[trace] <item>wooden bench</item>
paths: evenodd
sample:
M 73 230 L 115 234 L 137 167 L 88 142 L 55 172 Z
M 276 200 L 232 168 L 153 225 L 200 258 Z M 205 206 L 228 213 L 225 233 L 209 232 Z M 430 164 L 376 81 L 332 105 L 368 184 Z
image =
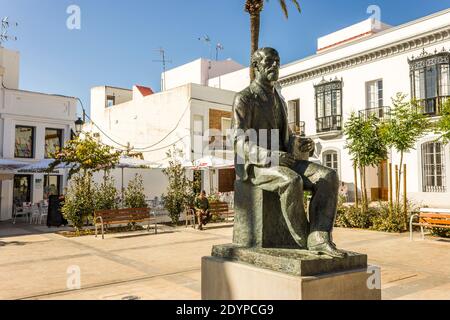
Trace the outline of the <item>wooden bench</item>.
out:
M 123 224 L 143 222 L 148 222 L 147 230 L 150 231 L 150 222 L 155 221 L 155 234 L 157 234 L 157 225 L 155 217 L 152 217 L 150 213 L 150 208 L 129 208 L 125 209 L 121 209 L 105 210 L 95 211 L 94 216 L 95 236 L 97 237 L 98 232 L 97 229 L 101 225 L 102 239 L 104 239 L 104 226 L 115 224 Z
M 230 210 L 228 204 L 224 202 L 211 202 L 209 211 L 212 215 L 225 216 L 226 216 L 226 219 L 233 218 L 234 218 L 234 211 Z M 186 208 L 185 211 L 185 217 L 186 229 L 190 223 L 194 229 L 198 223 L 196 214 L 195 209 L 191 208 Z
M 225 216 L 227 220 L 231 217 L 232 218 L 234 219 L 234 211 L 229 209 L 229 207 L 227 203 L 225 202 L 211 202 L 210 205 L 210 210 L 211 214 L 221 216 L 219 217 Z
M 420 226 L 421 230 L 422 238 L 423 240 L 425 238 L 424 229 L 427 228 L 445 228 L 450 229 L 450 210 L 448 209 L 425 208 L 421 208 L 419 213 L 413 214 L 410 219 L 410 240 L 413 241 L 413 226 Z M 418 223 L 413 221 L 418 217 Z

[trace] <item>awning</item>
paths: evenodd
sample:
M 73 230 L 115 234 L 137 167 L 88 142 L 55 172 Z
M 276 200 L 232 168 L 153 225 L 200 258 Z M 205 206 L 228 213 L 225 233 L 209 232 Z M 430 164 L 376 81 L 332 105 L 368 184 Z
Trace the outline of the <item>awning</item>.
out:
M 22 172 L 39 173 L 44 172 L 49 168 L 50 164 L 54 162 L 56 160 L 52 159 L 43 159 L 39 161 L 28 165 L 19 169 L 18 172 Z M 55 169 L 62 169 L 69 168 L 72 166 L 69 164 L 70 165 L 62 163 L 55 167 Z
M 234 166 L 234 161 L 213 156 L 207 156 L 202 158 L 195 161 L 194 162 L 194 166 L 198 168 L 207 168 L 214 169 L 229 168 L 233 168 Z
M 122 157 L 119 159 L 119 163 L 114 166 L 117 168 L 136 168 L 149 169 L 153 169 L 160 168 L 161 164 L 136 158 L 130 157 Z
M 0 159 L 0 170 L 14 170 L 19 169 L 25 167 L 29 165 L 29 163 L 10 159 Z

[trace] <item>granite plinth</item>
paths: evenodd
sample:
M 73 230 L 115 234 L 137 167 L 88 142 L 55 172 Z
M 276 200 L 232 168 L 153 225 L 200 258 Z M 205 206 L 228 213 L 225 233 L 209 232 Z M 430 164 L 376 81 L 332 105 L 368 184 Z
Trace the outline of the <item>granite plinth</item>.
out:
M 301 277 L 273 271 L 247 264 L 214 257 L 203 257 L 202 262 L 202 300 L 209 300 L 381 300 L 381 290 L 380 286 L 381 280 L 379 267 L 370 266 L 360 269 L 330 273 L 314 276 L 305 276 Z M 374 284 L 373 278 L 377 278 L 379 282 Z
M 348 255 L 344 258 L 335 258 L 325 255 L 314 254 L 306 250 L 288 249 L 261 248 L 255 247 L 245 247 L 233 244 L 223 245 L 214 246 L 212 250 L 212 256 L 226 260 L 244 263 L 257 267 L 296 276 L 313 276 L 322 274 L 367 268 L 367 255 L 347 251 Z

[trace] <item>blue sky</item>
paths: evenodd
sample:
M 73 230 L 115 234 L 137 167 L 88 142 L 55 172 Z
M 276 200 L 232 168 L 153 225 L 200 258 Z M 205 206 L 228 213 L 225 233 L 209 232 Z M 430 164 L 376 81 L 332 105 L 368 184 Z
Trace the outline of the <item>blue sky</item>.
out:
M 80 97 L 89 110 L 90 88 L 99 85 L 108 85 L 130 88 L 134 84 L 147 85 L 159 91 L 160 83 L 161 64 L 155 62 L 159 57 L 155 49 L 162 47 L 166 50 L 168 59 L 172 60 L 169 69 L 201 57 L 209 57 L 209 50 L 206 44 L 197 39 L 203 35 L 208 34 L 214 44 L 220 42 L 226 49 L 220 53 L 220 58 L 231 58 L 244 65 L 248 65 L 250 31 L 248 15 L 243 11 L 244 0 L 74 0 L 0 0 L 0 16 L 7 16 L 20 24 L 18 28 L 12 28 L 10 32 L 19 38 L 17 42 L 5 43 L 7 47 L 21 52 L 21 74 L 20 85 L 22 89 Z M 297 13 L 293 5 L 289 5 L 290 11 L 289 21 L 284 18 L 276 0 L 270 0 L 262 14 L 261 45 L 274 47 L 279 50 L 283 63 L 291 62 L 314 53 L 316 49 L 316 41 L 319 37 L 368 18 L 367 7 L 374 4 L 381 8 L 381 19 L 388 24 L 398 25 L 450 7 L 450 0 L 299 0 L 303 10 L 301 14 Z M 67 6 L 77 4 L 81 9 L 81 30 L 69 30 L 66 26 Z

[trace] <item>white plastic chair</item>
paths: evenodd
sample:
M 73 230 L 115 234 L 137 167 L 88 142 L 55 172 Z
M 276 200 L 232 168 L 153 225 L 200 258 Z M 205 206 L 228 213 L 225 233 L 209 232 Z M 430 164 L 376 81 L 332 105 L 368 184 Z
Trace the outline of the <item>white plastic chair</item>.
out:
M 14 205 L 13 208 L 13 224 L 16 224 L 16 218 L 18 217 L 25 216 L 27 219 L 27 223 L 29 220 L 29 210 L 26 209 L 28 208 L 21 208 Z
M 42 224 L 42 222 L 44 218 L 46 219 L 48 215 L 48 205 L 45 205 L 45 203 L 43 204 L 41 204 L 40 208 L 39 206 L 40 213 L 39 220 L 39 224 Z
M 40 210 L 37 204 L 33 204 L 31 207 L 31 215 L 30 224 L 32 224 L 34 220 L 36 224 L 38 223 L 40 216 Z

